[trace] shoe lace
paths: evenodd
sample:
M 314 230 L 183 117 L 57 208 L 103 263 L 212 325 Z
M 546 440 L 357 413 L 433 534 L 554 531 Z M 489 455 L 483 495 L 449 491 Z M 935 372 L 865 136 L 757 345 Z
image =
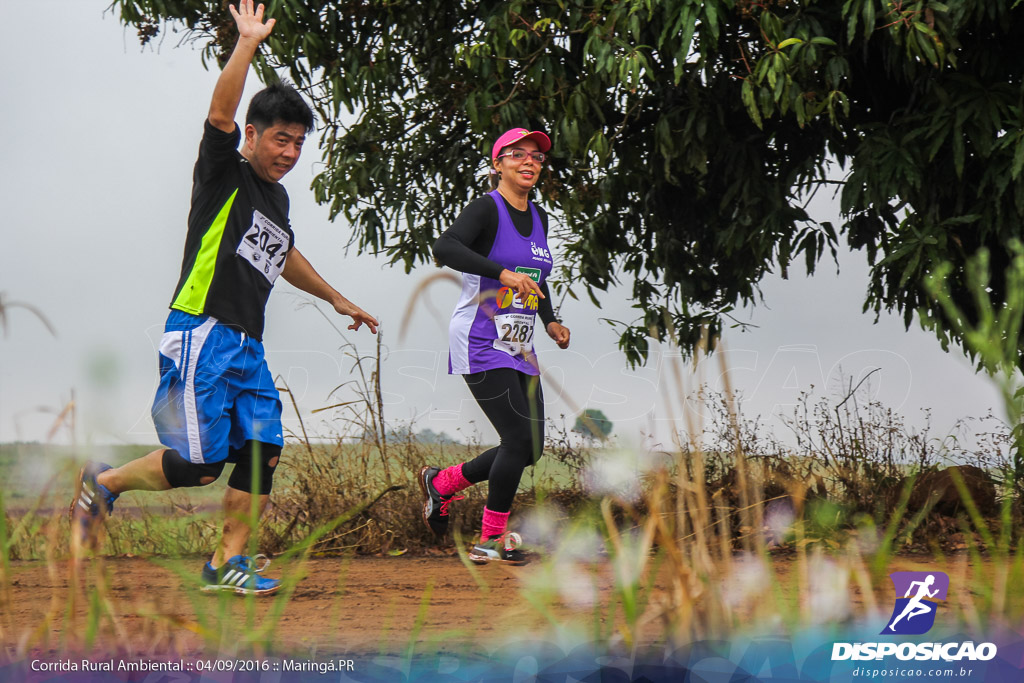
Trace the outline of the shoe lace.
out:
M 516 532 L 507 531 L 499 537 L 499 541 L 507 552 L 511 552 L 521 545 L 522 545 L 522 537 Z
M 448 506 L 452 502 L 465 499 L 465 496 L 453 494 L 443 498 L 440 507 L 440 515 L 445 516 L 449 514 Z
M 258 554 L 252 557 L 244 556 L 240 558 L 239 565 L 242 570 L 248 572 L 261 573 L 269 567 L 271 561 L 265 554 Z
M 252 559 L 253 564 L 259 562 L 258 566 L 253 567 L 253 570 L 257 573 L 261 573 L 265 571 L 270 565 L 271 561 L 266 555 L 262 554 L 256 554 Z

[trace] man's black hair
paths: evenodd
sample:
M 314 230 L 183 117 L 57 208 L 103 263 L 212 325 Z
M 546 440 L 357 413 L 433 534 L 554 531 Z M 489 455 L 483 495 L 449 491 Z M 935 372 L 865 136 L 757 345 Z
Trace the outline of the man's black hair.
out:
M 268 86 L 254 95 L 249 105 L 246 116 L 246 124 L 253 124 L 259 133 L 278 122 L 303 124 L 307 135 L 313 128 L 314 119 L 312 111 L 294 87 L 287 83 L 279 81 Z

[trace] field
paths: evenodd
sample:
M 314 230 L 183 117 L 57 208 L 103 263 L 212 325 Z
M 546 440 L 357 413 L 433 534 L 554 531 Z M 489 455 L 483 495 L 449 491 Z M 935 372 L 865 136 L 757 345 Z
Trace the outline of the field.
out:
M 670 452 L 645 453 L 581 439 L 553 424 L 544 459 L 523 478 L 511 523 L 537 551 L 528 567 L 474 566 L 463 551 L 476 532 L 487 487 L 474 487 L 453 508 L 453 536 L 440 543 L 422 525 L 416 474 L 423 463 L 446 465 L 470 458 L 486 444 L 422 444 L 412 431 L 319 441 L 295 438 L 285 449 L 271 502 L 249 551 L 274 558 L 267 575 L 284 579 L 283 591 L 268 600 L 199 593 L 198 574 L 219 533 L 223 480 L 205 488 L 126 495 L 119 499 L 97 552 L 75 561 L 69 554 L 66 508 L 84 450 L 17 443 L 0 448 L 0 541 L 6 549 L 0 573 L 0 652 L 10 667 L 85 653 L 169 658 L 296 657 L 310 662 L 341 656 L 379 667 L 383 657 L 404 663 L 407 680 L 418 665 L 439 678 L 441 654 L 485 669 L 525 648 L 571 653 L 581 649 L 636 661 L 701 643 L 770 637 L 826 643 L 856 634 L 877 634 L 893 607 L 893 571 L 946 572 L 952 588 L 936 627 L 942 637 L 966 633 L 1016 644 L 1024 614 L 1024 557 L 1004 447 L 957 453 L 910 429 L 878 405 L 858 405 L 858 420 L 807 405 L 797 426 L 808 436 L 803 450 L 784 449 L 732 412 L 729 401 L 709 399 L 705 435 Z M 89 456 L 118 464 L 148 451 L 143 445 L 89 450 Z M 987 442 L 1005 447 L 1010 438 L 995 429 Z M 740 655 L 721 654 L 736 671 Z M 398 680 L 377 672 L 364 680 Z

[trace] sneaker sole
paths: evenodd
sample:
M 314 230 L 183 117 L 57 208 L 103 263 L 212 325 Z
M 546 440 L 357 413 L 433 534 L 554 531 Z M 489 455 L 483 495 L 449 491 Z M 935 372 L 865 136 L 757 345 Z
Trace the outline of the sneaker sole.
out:
M 440 533 L 434 530 L 429 521 L 429 517 L 426 513 L 426 505 L 430 498 L 430 494 L 429 494 L 424 476 L 425 471 L 431 467 L 426 466 L 421 469 L 418 479 L 422 494 L 425 500 L 423 505 L 421 508 L 421 518 L 428 530 L 436 536 L 442 538 L 446 535 L 447 531 Z
M 83 538 L 82 529 L 78 519 L 75 514 L 82 492 L 83 486 L 84 466 L 80 471 L 77 479 L 73 496 L 68 511 L 68 516 L 70 528 L 70 540 L 71 552 L 73 557 L 78 557 L 83 549 L 88 543 L 88 536 Z
M 492 564 L 504 564 L 514 566 L 522 566 L 529 563 L 529 559 L 515 560 L 508 560 L 496 558 L 486 555 L 480 555 L 476 554 L 472 551 L 469 551 L 467 555 L 469 560 L 474 563 L 479 565 Z
M 249 589 L 228 584 L 216 585 L 209 584 L 201 587 L 200 590 L 207 593 L 230 592 L 241 595 L 246 595 L 250 594 L 259 595 L 272 595 L 281 589 L 280 585 L 270 589 L 258 590 Z
M 82 494 L 84 473 L 85 469 L 84 466 L 80 471 L 77 480 L 73 497 L 70 504 L 68 512 L 69 520 L 73 523 L 75 520 L 75 511 Z
M 83 548 L 95 546 L 98 539 L 96 529 L 85 530 L 84 538 L 82 524 L 86 516 L 91 517 L 88 512 L 82 513 L 82 517 L 76 516 L 76 512 L 81 508 L 81 499 L 84 488 L 84 478 L 86 467 L 82 467 L 79 472 L 74 494 L 68 510 L 69 523 L 71 527 L 71 549 L 73 555 L 78 555 Z M 92 521 L 102 521 L 108 516 L 102 513 Z

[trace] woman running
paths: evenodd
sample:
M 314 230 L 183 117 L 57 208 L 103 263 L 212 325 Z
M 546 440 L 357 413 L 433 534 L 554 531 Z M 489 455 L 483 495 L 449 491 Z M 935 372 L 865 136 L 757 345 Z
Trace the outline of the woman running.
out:
M 468 553 L 472 562 L 526 564 L 519 535 L 507 532 L 507 520 L 524 469 L 537 461 L 543 449 L 544 403 L 532 342 L 538 313 L 547 333 L 563 350 L 569 346 L 570 331 L 554 316 L 546 282 L 553 265 L 547 242 L 547 213 L 528 200 L 552 143 L 544 132 L 515 128 L 501 135 L 492 147 L 491 192 L 468 205 L 434 245 L 433 252 L 439 263 L 464 273 L 462 292 L 449 326 L 449 373 L 462 375 L 475 399 L 500 436 L 499 444 L 467 462 L 444 469 L 427 466 L 419 474 L 425 498 L 423 517 L 430 530 L 442 537 L 448 530 L 450 502 L 463 498 L 456 493 L 486 479 L 489 483 L 480 540 Z

